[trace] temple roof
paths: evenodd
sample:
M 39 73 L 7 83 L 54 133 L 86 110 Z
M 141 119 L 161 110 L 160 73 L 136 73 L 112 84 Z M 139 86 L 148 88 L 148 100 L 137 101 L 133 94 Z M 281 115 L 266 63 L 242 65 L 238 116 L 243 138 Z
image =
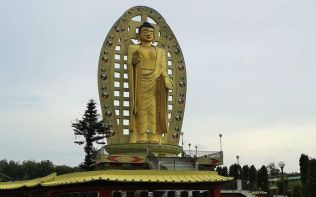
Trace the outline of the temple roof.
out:
M 155 170 L 106 170 L 104 171 L 95 171 L 81 172 L 66 174 L 58 176 L 54 173 L 45 177 L 35 179 L 31 180 L 10 182 L 0 182 L 0 190 L 4 190 L 17 189 L 25 187 L 31 187 L 42 186 L 44 187 L 83 183 L 95 181 L 122 182 L 137 182 L 170 183 L 209 183 L 222 182 L 229 181 L 233 179 L 232 177 L 224 177 L 219 175 L 214 171 L 177 171 Z

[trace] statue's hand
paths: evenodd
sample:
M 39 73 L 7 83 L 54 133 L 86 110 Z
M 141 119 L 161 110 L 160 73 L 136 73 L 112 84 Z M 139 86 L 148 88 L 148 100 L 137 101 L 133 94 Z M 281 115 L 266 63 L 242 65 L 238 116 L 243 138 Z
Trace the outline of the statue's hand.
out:
M 139 63 L 142 59 L 142 57 L 139 51 L 137 49 L 132 55 L 132 64 L 135 65 Z
M 172 79 L 168 78 L 170 77 L 165 77 L 164 82 L 165 80 L 165 84 L 168 89 L 173 89 L 173 83 Z

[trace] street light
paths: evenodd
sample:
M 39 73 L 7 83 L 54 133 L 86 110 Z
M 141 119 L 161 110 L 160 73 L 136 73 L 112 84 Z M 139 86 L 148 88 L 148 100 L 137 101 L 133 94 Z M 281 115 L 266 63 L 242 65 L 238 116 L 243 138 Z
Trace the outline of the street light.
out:
M 195 146 L 196 152 L 196 158 L 198 155 L 197 154 L 197 150 L 198 146 L 197 145 Z
M 239 157 L 239 155 L 236 155 L 237 163 L 237 190 L 242 190 L 242 183 L 240 179 L 240 172 L 241 174 L 240 170 Z
M 184 139 L 183 138 L 184 132 L 179 133 L 181 134 L 182 142 L 182 149 L 184 146 Z
M 239 166 L 239 155 L 236 156 L 237 162 L 238 168 Z
M 188 144 L 189 148 L 189 154 L 191 157 L 191 151 L 190 146 L 191 148 L 191 143 Z
M 240 172 L 238 171 L 240 171 L 239 168 L 240 168 L 239 161 L 239 155 L 236 156 L 237 162 L 237 167 L 238 179 L 239 177 Z
M 220 140 L 220 150 L 222 153 L 222 142 L 221 137 L 222 139 L 222 134 L 219 134 Z
M 281 178 L 283 190 L 283 196 L 285 197 L 285 188 L 284 179 L 284 175 L 283 171 L 285 164 L 283 161 L 280 161 L 278 164 L 278 165 L 281 169 L 281 175 L 282 177 Z
M 184 132 L 179 133 L 181 134 L 182 142 L 182 157 L 184 157 L 184 139 L 183 138 Z

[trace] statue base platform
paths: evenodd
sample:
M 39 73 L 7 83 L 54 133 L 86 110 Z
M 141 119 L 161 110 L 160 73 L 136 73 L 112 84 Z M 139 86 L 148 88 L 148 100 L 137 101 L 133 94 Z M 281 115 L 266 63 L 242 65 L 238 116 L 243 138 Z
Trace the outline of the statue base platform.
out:
M 95 160 L 96 163 L 93 165 L 97 166 L 97 169 L 122 169 L 126 170 L 131 169 L 158 169 L 158 162 L 157 158 L 177 158 L 182 151 L 182 147 L 175 145 L 164 144 L 146 143 L 130 143 L 128 144 L 114 144 L 103 146 L 105 147 L 101 148 L 107 152 L 99 152 L 98 156 Z
M 147 169 L 158 170 L 156 169 L 167 170 L 186 170 L 184 171 L 193 170 L 213 170 L 217 166 L 223 164 L 223 151 L 209 151 L 199 152 L 200 154 L 204 153 L 203 155 L 199 155 L 199 157 L 188 155 L 184 153 L 180 155 L 178 154 L 182 152 L 182 148 L 180 146 L 170 145 L 164 145 L 145 143 L 140 143 L 138 144 L 124 144 L 108 145 L 103 147 L 99 152 L 98 156 L 95 160 L 96 169 L 117 169 L 124 170 L 137 169 L 142 170 Z
M 130 143 L 128 144 L 116 144 L 108 145 L 104 146 L 104 148 L 108 154 L 113 155 L 133 155 L 144 156 L 148 155 L 148 153 L 152 154 L 156 156 L 160 156 L 171 157 L 179 155 L 182 151 L 182 147 L 175 145 L 164 144 L 144 143 Z

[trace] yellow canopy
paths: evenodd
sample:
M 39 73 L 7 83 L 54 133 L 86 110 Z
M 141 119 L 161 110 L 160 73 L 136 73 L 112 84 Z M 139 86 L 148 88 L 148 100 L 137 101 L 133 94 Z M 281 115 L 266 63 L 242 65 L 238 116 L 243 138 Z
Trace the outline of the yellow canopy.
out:
M 35 179 L 22 181 L 6 182 L 0 182 L 0 190 L 19 189 L 17 188 L 28 187 L 34 187 L 39 185 L 44 182 L 52 180 L 56 177 L 56 173 L 53 173 L 49 175 L 44 177 Z
M 186 183 L 217 182 L 222 182 L 229 181 L 233 179 L 232 177 L 224 177 L 219 175 L 214 171 L 177 171 L 155 170 L 107 170 L 105 171 L 94 171 L 82 172 L 66 174 L 58 176 L 57 177 L 55 173 L 45 177 L 37 179 L 25 181 L 9 182 L 0 182 L 0 190 L 17 189 L 23 187 L 34 187 L 39 185 L 44 186 L 54 186 L 61 185 L 82 183 L 94 181 L 99 180 L 115 182 L 153 182 L 176 183 Z

